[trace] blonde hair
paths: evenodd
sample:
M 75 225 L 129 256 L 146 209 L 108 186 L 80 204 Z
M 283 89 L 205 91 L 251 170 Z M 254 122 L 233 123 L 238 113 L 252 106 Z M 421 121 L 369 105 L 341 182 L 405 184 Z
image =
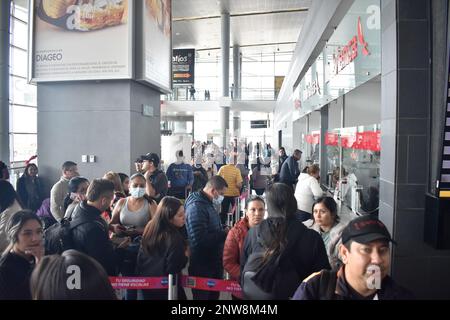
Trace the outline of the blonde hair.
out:
M 102 178 L 110 181 L 113 182 L 114 186 L 114 191 L 124 193 L 124 192 L 120 177 L 119 174 L 112 171 L 108 171 Z

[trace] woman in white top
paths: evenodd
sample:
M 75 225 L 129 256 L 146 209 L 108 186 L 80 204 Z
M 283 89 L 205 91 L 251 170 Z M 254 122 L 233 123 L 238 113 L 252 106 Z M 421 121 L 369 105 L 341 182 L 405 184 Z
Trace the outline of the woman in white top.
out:
M 318 181 L 320 173 L 320 169 L 318 165 L 312 165 L 307 168 L 307 173 L 301 173 L 298 179 L 295 191 L 295 196 L 299 210 L 311 214 L 312 212 L 312 207 L 314 203 L 314 200 L 322 196 L 323 192 Z
M 22 209 L 22 208 L 18 199 L 18 196 L 13 187 L 8 181 L 4 180 L 0 180 L 0 257 L 9 244 L 7 237 L 7 233 L 6 229 L 9 221 L 14 214 Z

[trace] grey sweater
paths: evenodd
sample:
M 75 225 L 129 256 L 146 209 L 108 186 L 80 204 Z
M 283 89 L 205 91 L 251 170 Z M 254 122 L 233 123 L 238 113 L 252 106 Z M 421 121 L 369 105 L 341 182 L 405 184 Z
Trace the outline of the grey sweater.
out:
M 64 199 L 68 191 L 68 185 L 69 179 L 61 177 L 59 181 L 52 187 L 50 196 L 51 210 L 52 216 L 58 221 L 62 220 L 65 214 L 64 205 Z

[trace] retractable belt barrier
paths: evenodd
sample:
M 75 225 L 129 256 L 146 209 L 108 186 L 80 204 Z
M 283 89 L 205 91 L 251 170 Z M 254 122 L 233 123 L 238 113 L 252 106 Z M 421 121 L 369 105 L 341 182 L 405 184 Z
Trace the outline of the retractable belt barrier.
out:
M 242 292 L 240 285 L 237 281 L 199 277 L 187 276 L 183 275 L 181 281 L 182 286 L 186 288 L 210 291 L 215 291 L 231 293 L 236 296 L 241 296 Z M 168 277 L 109 277 L 111 284 L 114 289 L 120 289 L 137 290 L 142 289 L 146 290 L 157 289 L 167 289 L 169 284 Z

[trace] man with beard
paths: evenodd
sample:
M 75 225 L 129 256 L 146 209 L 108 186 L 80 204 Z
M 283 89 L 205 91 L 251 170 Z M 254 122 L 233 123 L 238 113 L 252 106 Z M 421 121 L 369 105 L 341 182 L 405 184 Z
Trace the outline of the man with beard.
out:
M 120 258 L 124 254 L 119 250 L 128 246 L 130 239 L 126 238 L 114 249 L 108 233 L 109 229 L 107 223 L 101 216 L 102 212 L 109 208 L 114 198 L 114 185 L 111 181 L 104 179 L 94 179 L 89 186 L 87 193 L 87 200 L 82 202 L 77 206 L 73 215 L 75 216 L 73 223 L 78 224 L 78 226 L 72 229 L 72 234 L 74 245 L 74 249 L 86 254 L 98 261 L 110 276 L 117 275 L 117 268 Z
M 384 224 L 377 217 L 370 215 L 365 215 L 354 219 L 345 227 L 342 233 L 342 244 L 340 248 L 340 255 L 343 265 L 338 271 L 330 271 L 326 270 L 313 274 L 302 282 L 294 296 L 294 300 L 405 300 L 414 299 L 413 295 L 407 290 L 398 285 L 388 274 L 390 266 L 390 242 L 395 243 Z

